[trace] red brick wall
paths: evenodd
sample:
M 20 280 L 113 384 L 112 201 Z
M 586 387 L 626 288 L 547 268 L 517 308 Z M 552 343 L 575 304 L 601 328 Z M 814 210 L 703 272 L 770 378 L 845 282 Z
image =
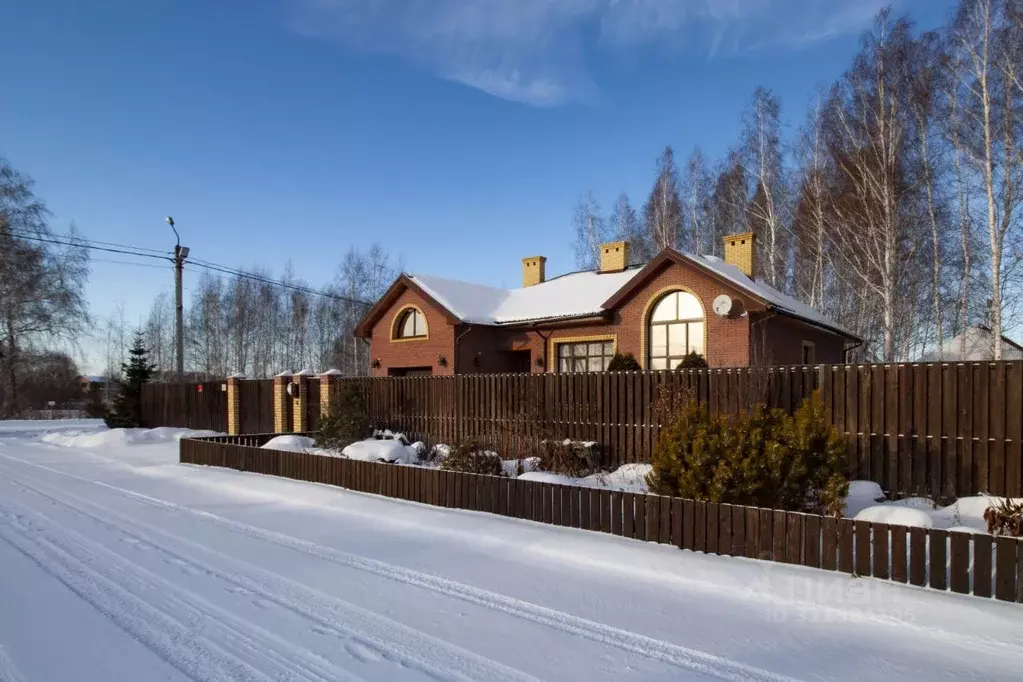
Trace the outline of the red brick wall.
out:
M 540 332 L 496 327 L 477 326 L 451 325 L 441 311 L 413 292 L 407 290 L 372 329 L 371 357 L 380 360 L 381 367 L 371 370 L 374 376 L 386 376 L 390 368 L 431 367 L 434 374 L 507 372 L 513 369 L 512 358 L 502 351 L 529 349 L 531 372 L 555 371 L 556 367 L 549 340 L 566 342 L 570 339 L 615 336 L 619 353 L 631 352 L 646 367 L 646 324 L 652 303 L 674 287 L 681 287 L 698 296 L 704 308 L 706 325 L 705 356 L 711 367 L 745 366 L 751 364 L 797 364 L 802 360 L 802 340 L 814 342 L 816 363 L 841 363 L 844 359 L 844 340 L 784 316 L 766 314 L 740 292 L 693 268 L 672 263 L 620 306 L 609 323 L 590 323 Z M 408 304 L 414 304 L 424 311 L 429 328 L 429 339 L 421 341 L 391 342 L 391 328 L 397 312 Z M 714 297 L 726 292 L 749 309 L 750 314 L 726 319 L 714 314 L 711 308 Z M 448 362 L 446 367 L 438 366 L 438 355 L 444 355 Z M 751 333 L 751 318 L 756 325 Z
M 802 349 L 804 341 L 814 343 L 814 364 L 840 364 L 844 362 L 845 339 L 787 316 L 769 313 L 755 320 L 752 333 L 753 343 L 753 364 L 764 365 L 793 365 L 802 364 Z
M 444 314 L 427 300 L 407 289 L 371 329 L 371 359 L 380 359 L 381 367 L 370 368 L 371 376 L 386 376 L 391 368 L 431 367 L 435 375 L 449 375 L 455 372 L 454 343 L 454 328 L 447 320 Z M 397 313 L 409 304 L 419 306 L 426 318 L 428 329 L 428 339 L 392 342 L 391 337 L 391 327 Z M 442 354 L 447 360 L 447 366 L 439 366 L 438 359 Z
M 714 298 L 721 293 L 728 293 L 735 298 L 742 299 L 741 293 L 734 290 L 728 291 L 724 285 L 695 269 L 673 264 L 666 268 L 619 308 L 611 324 L 556 330 L 551 337 L 555 340 L 581 336 L 617 335 L 618 352 L 631 352 L 646 368 L 645 329 L 652 302 L 662 296 L 669 287 L 684 287 L 700 299 L 705 311 L 706 329 L 706 359 L 711 367 L 746 366 L 749 358 L 749 326 L 747 317 L 724 319 L 714 314 L 711 307 Z

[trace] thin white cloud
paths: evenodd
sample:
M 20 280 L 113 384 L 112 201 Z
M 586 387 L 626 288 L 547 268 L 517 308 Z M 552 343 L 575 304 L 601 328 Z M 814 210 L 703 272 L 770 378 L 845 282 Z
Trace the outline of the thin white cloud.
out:
M 545 107 L 595 99 L 597 88 L 587 67 L 587 56 L 651 46 L 704 51 L 712 56 L 766 46 L 800 47 L 862 29 L 885 0 L 289 0 L 293 9 L 292 28 L 302 34 L 338 40 L 351 49 L 396 55 L 439 76 L 505 99 Z

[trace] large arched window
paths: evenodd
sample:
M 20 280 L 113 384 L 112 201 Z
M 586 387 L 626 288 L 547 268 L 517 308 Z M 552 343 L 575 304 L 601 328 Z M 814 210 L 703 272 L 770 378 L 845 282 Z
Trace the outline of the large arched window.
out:
M 694 352 L 704 356 L 704 336 L 705 324 L 702 306 L 696 296 L 684 291 L 676 291 L 666 295 L 656 304 L 651 313 L 649 321 L 649 369 L 675 369 L 687 353 Z
M 394 334 L 394 339 L 406 339 L 425 338 L 428 334 L 428 328 L 424 314 L 418 308 L 408 308 L 401 313 L 395 325 Z

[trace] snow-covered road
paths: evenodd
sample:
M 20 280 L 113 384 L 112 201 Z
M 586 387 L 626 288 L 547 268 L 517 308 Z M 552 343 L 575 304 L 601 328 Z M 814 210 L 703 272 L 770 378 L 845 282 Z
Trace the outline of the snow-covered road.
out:
M 27 680 L 611 680 L 859 680 L 1016 679 L 1023 666 L 1023 609 L 1018 606 L 947 595 L 790 567 L 683 552 L 667 547 L 468 512 L 438 509 L 320 486 L 227 471 L 178 465 L 175 442 L 66 448 L 38 441 L 30 427 L 0 429 L 0 682 Z

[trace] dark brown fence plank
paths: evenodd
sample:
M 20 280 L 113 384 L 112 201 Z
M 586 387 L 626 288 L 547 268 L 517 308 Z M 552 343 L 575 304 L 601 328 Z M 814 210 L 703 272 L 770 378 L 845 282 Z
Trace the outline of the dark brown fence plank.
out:
M 947 544 L 948 532 L 941 529 L 930 529 L 927 534 L 929 539 L 929 556 L 930 560 L 929 581 L 929 586 L 936 589 L 945 590 L 947 586 Z
M 636 493 L 624 492 L 622 495 L 622 533 L 623 537 L 630 538 L 635 537 L 635 509 Z
M 873 554 L 872 571 L 873 578 L 888 579 L 890 562 L 889 555 L 889 525 L 882 523 L 872 523 L 871 528 L 873 544 L 872 549 Z
M 995 598 L 1004 601 L 1016 601 L 1017 595 L 1016 583 L 1017 579 L 1017 552 L 1020 541 L 1013 537 L 1000 536 L 995 539 Z
M 950 567 L 949 586 L 952 592 L 967 594 L 970 590 L 970 577 L 969 573 L 970 555 L 970 541 L 972 534 L 960 532 L 950 532 L 949 536 L 950 540 Z
M 854 544 L 854 526 L 852 520 L 843 518 L 838 520 L 839 559 L 838 570 L 844 573 L 853 574 L 855 569 L 853 560 L 854 554 L 853 550 Z
M 890 526 L 891 540 L 891 578 L 897 582 L 906 583 L 908 579 L 907 562 L 907 528 L 902 526 Z
M 660 512 L 659 517 L 660 517 L 658 541 L 663 544 L 669 544 L 672 542 L 671 527 L 671 507 L 672 501 L 670 497 L 662 496 L 659 499 Z
M 670 498 L 671 510 L 671 544 L 681 548 L 683 547 L 683 511 L 684 507 L 682 498 Z
M 973 535 L 973 594 L 979 597 L 991 597 L 993 577 L 992 564 L 992 536 L 978 533 Z
M 838 566 L 838 519 L 831 517 L 825 517 L 822 522 L 821 537 L 821 568 L 827 570 L 836 570 Z
M 654 495 L 645 495 L 646 511 L 646 532 L 645 539 L 648 541 L 659 542 L 660 522 L 660 510 L 659 497 Z
M 855 547 L 855 571 L 858 576 L 871 576 L 871 532 L 870 523 L 863 521 L 854 521 Z
M 775 561 L 780 562 L 787 562 L 787 531 L 788 513 L 781 510 L 773 510 L 773 523 L 772 534 L 773 540 L 772 553 Z
M 707 503 L 706 508 L 705 552 L 709 553 L 718 553 L 719 531 L 720 512 L 718 503 Z
M 803 551 L 802 561 L 803 565 L 820 569 L 821 563 L 820 549 L 821 545 L 821 517 L 817 515 L 807 515 L 803 520 L 803 533 L 801 542 Z

